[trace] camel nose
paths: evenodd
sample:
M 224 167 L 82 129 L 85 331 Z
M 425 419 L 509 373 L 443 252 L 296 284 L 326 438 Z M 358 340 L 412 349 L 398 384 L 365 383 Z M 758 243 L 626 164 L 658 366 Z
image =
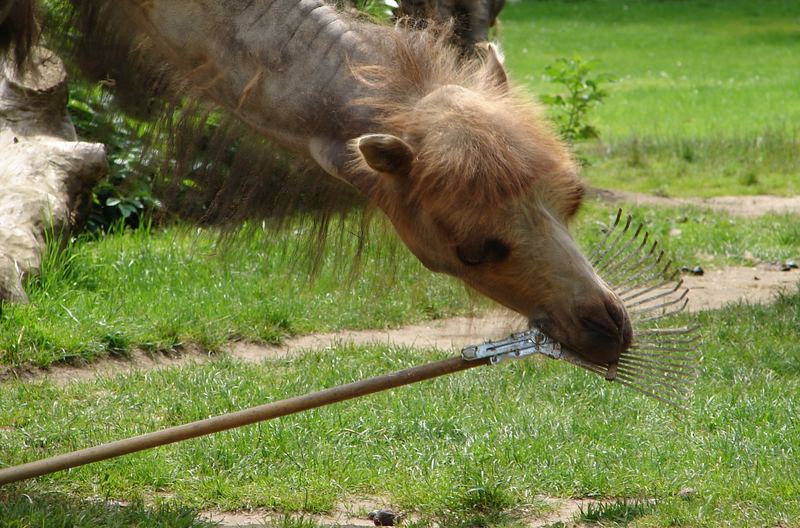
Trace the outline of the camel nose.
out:
M 601 302 L 586 304 L 579 310 L 578 317 L 583 329 L 587 346 L 585 354 L 590 360 L 606 363 L 616 360 L 630 346 L 632 338 L 632 329 L 628 315 L 621 303 L 615 299 L 608 299 Z

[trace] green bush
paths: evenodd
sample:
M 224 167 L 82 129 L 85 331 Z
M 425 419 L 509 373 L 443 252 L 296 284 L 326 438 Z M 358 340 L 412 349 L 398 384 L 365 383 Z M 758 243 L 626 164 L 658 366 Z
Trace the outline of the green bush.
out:
M 78 134 L 81 139 L 105 144 L 110 167 L 109 175 L 98 183 L 92 191 L 92 204 L 87 223 L 87 229 L 91 231 L 106 230 L 116 223 L 136 227 L 145 213 L 160 205 L 153 194 L 152 187 L 155 174 L 153 159 L 157 152 L 153 149 L 147 149 L 147 125 L 121 113 L 113 107 L 113 98 L 101 85 L 92 85 L 82 82 L 73 82 L 70 87 L 69 114 Z
M 591 108 L 601 103 L 608 94 L 602 86 L 615 80 L 613 76 L 603 73 L 594 73 L 595 69 L 600 62 L 596 59 L 585 61 L 577 55 L 570 59 L 560 58 L 545 68 L 545 72 L 550 81 L 556 84 L 561 85 L 566 89 L 566 93 L 555 95 L 543 95 L 539 98 L 555 110 L 554 119 L 562 136 L 569 142 L 600 137 L 598 130 L 587 122 L 587 116 Z

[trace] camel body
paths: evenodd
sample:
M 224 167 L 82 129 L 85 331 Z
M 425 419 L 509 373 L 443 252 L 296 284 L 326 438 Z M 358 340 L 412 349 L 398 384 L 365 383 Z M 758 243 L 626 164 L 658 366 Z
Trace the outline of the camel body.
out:
M 329 174 L 350 184 L 386 214 L 409 249 L 431 270 L 447 273 L 520 314 L 569 348 L 600 364 L 614 361 L 632 342 L 631 324 L 621 301 L 596 274 L 566 228 L 579 206 L 584 192 L 577 165 L 529 97 L 512 86 L 493 46 L 486 46 L 477 57 L 465 59 L 445 30 L 378 26 L 339 12 L 321 0 L 72 0 L 78 12 L 94 20 L 94 31 L 130 34 L 142 60 L 159 66 L 174 91 L 185 97 L 211 102 L 231 113 L 254 130 L 294 152 L 312 158 Z

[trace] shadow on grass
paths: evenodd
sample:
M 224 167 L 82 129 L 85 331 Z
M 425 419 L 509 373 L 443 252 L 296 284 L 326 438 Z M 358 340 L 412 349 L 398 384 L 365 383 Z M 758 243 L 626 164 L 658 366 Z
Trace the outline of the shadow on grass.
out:
M 75 499 L 63 494 L 55 493 L 29 495 L 0 493 L 0 526 L 11 528 L 65 528 L 87 528 L 91 527 L 126 528 L 133 526 L 153 528 L 204 528 L 216 525 L 199 519 L 196 511 L 185 508 L 170 506 L 157 506 L 147 507 L 140 503 L 118 504 L 99 500 L 95 501 Z

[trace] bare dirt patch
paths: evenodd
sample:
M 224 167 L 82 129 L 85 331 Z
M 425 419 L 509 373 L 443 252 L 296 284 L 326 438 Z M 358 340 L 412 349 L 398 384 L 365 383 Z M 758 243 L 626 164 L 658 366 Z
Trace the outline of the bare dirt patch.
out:
M 664 207 L 676 207 L 690 205 L 718 211 L 723 211 L 735 216 L 744 217 L 756 217 L 771 213 L 787 213 L 800 214 L 800 196 L 783 197 L 766 195 L 744 196 L 724 196 L 708 198 L 681 198 L 665 197 L 631 192 L 594 188 L 590 190 L 590 195 L 612 203 L 626 203 L 631 204 Z
M 358 497 L 339 504 L 331 511 L 325 514 L 290 514 L 294 518 L 303 518 L 325 527 L 356 528 L 374 526 L 373 522 L 367 518 L 368 512 L 377 509 L 390 509 L 394 511 L 400 511 L 390 507 L 388 499 L 377 497 Z M 285 515 L 270 510 L 260 509 L 245 511 L 235 511 L 227 512 L 212 510 L 202 512 L 200 518 L 218 523 L 221 528 L 262 528 L 280 524 Z
M 345 343 L 359 345 L 380 344 L 457 351 L 465 346 L 500 337 L 525 327 L 525 321 L 519 316 L 507 311 L 496 310 L 479 316 L 450 318 L 392 329 L 347 331 L 306 335 L 287 339 L 280 345 L 273 345 L 238 342 L 229 344 L 223 352 L 238 360 L 253 362 L 297 356 L 309 350 L 321 350 Z M 701 276 L 684 276 L 685 285 L 691 288 L 689 310 L 695 311 L 719 308 L 732 303 L 762 304 L 772 302 L 780 292 L 794 290 L 800 282 L 800 271 L 781 271 L 758 267 L 731 267 L 707 272 Z M 147 353 L 135 350 L 129 358 L 114 358 L 101 360 L 86 366 L 56 366 L 49 369 L 34 369 L 23 372 L 0 372 L 0 380 L 15 377 L 26 379 L 47 379 L 57 384 L 61 384 L 140 370 L 150 370 L 205 362 L 216 356 L 201 348 L 189 346 L 173 355 Z
M 332 511 L 324 515 L 302 514 L 292 514 L 291 517 L 308 519 L 323 527 L 357 528 L 373 526 L 373 522 L 367 518 L 367 512 L 376 509 L 388 507 L 388 501 L 380 498 L 359 498 L 336 506 Z M 544 514 L 521 515 L 517 520 L 518 525 L 530 528 L 544 528 L 562 523 L 566 526 L 572 526 L 582 510 L 593 504 L 610 503 L 614 500 L 608 500 L 585 498 L 570 498 L 538 497 L 546 503 L 550 511 Z M 270 510 L 257 509 L 253 510 L 224 512 L 215 510 L 203 511 L 200 516 L 202 519 L 218 523 L 221 528 L 268 528 L 279 524 L 285 516 Z M 419 520 L 414 514 L 406 514 L 404 518 L 405 522 Z M 397 508 L 388 508 L 398 512 Z

